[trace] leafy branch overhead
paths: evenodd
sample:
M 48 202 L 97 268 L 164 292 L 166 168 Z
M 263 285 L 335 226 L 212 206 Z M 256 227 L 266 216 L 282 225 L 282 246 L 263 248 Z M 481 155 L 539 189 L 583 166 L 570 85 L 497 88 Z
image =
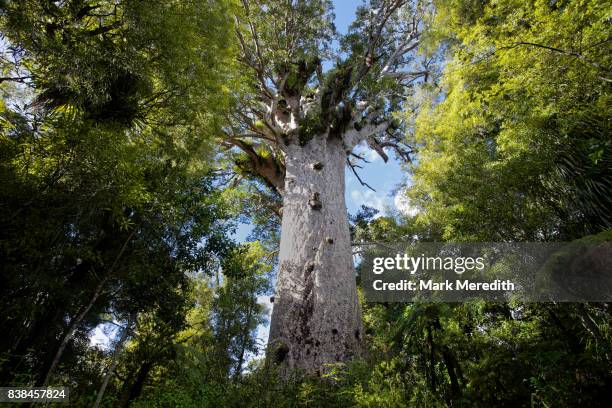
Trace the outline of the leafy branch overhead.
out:
M 593 278 L 609 256 L 612 224 L 612 142 L 610 138 L 610 83 L 612 62 L 609 0 L 462 0 L 402 1 L 364 0 L 346 35 L 336 33 L 330 0 L 0 0 L 0 349 L 0 385 L 70 387 L 70 406 L 104 407 L 446 407 L 610 407 L 612 323 L 609 303 L 498 302 L 434 303 L 370 303 L 360 296 L 367 252 L 374 247 L 396 247 L 399 242 L 597 242 L 596 256 L 586 269 Z M 371 157 L 360 149 L 368 145 L 386 161 L 393 153 L 410 163 L 410 185 L 396 194 L 399 213 L 383 214 L 368 206 L 348 217 L 344 192 L 346 165 L 356 173 Z M 248 243 L 236 244 L 236 225 L 246 219 L 254 227 Z M 336 13 L 352 13 L 357 1 L 335 1 Z M 578 271 L 584 266 L 560 252 L 554 258 Z
M 241 11 L 235 15 L 235 30 L 239 46 L 239 61 L 249 86 L 240 97 L 237 105 L 229 115 L 232 125 L 225 128 L 223 145 L 240 151 L 245 155 L 235 163 L 243 171 L 255 175 L 282 195 L 284 187 L 284 157 L 290 144 L 304 146 L 315 137 L 342 139 L 347 155 L 363 140 L 387 162 L 389 149 L 402 159 L 409 160 L 412 149 L 404 143 L 405 125 L 393 115 L 413 92 L 415 83 L 428 80 L 432 60 L 416 53 L 429 22 L 430 5 L 426 2 L 398 0 L 374 1 L 357 9 L 357 18 L 346 35 L 338 35 L 334 29 L 331 2 L 324 0 L 305 2 L 255 1 L 243 0 Z M 353 160 L 346 163 L 355 170 Z

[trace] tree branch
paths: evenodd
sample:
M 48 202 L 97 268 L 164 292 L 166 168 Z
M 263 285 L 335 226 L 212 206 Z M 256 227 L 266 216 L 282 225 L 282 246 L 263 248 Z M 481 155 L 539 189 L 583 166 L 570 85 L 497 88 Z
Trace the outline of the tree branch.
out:
M 0 77 L 0 83 L 7 81 L 17 82 L 22 83 L 26 83 L 26 81 L 24 80 L 31 79 L 32 79 L 32 76 L 23 76 L 19 77 Z
M 423 70 L 425 71 L 407 71 L 389 72 L 383 73 L 383 75 L 390 78 L 394 78 L 398 80 L 401 80 L 409 78 L 414 78 L 422 76 L 425 76 L 429 74 L 429 71 Z
M 393 69 L 399 59 L 404 55 L 413 50 L 417 48 L 420 43 L 419 41 L 411 42 L 418 38 L 419 34 L 415 32 L 411 33 L 407 40 L 399 46 L 393 54 L 389 57 L 384 66 L 380 74 L 384 75 L 390 73 Z
M 349 167 L 362 186 L 364 186 L 375 192 L 377 191 L 373 188 L 367 183 L 362 180 L 358 174 L 355 168 L 360 166 L 357 166 L 353 163 L 347 158 L 346 161 Z
M 371 163 L 366 158 L 353 152 L 351 152 L 350 155 L 360 160 L 361 160 L 366 163 Z
M 368 144 L 372 149 L 376 151 L 386 164 L 387 161 L 388 163 L 388 156 L 384 151 L 383 147 L 376 138 L 372 136 L 367 139 L 368 140 Z
M 233 137 L 229 137 L 222 143 L 228 147 L 234 146 L 237 147 L 247 155 L 249 159 L 250 169 L 253 173 L 261 177 L 266 183 L 280 194 L 282 195 L 284 191 L 284 186 L 285 170 L 283 165 L 271 154 L 266 157 L 259 155 L 256 151 L 253 146 L 240 139 Z
M 521 41 L 522 42 L 517 42 L 510 46 L 502 47 L 499 49 L 512 49 L 517 47 L 523 45 L 531 46 L 548 50 L 557 53 L 568 56 L 572 56 L 597 69 L 608 73 L 612 72 L 611 68 L 603 66 L 600 64 L 589 59 L 583 55 L 579 53 L 573 51 L 569 51 L 545 45 L 536 43 Z M 599 78 L 608 82 L 612 82 L 612 78 L 603 77 Z
M 351 150 L 358 144 L 362 141 L 373 135 L 378 134 L 385 132 L 390 125 L 390 121 L 385 121 L 379 124 L 375 124 L 371 123 L 366 125 L 361 128 L 357 129 L 357 123 L 354 122 L 351 129 L 344 133 L 343 139 L 347 149 Z
M 370 32 L 368 45 L 368 49 L 364 57 L 362 65 L 358 73 L 355 84 L 358 84 L 367 74 L 373 65 L 376 48 L 379 42 L 384 28 L 389 18 L 402 6 L 408 2 L 405 0 L 397 0 L 388 5 L 385 1 L 378 11 L 377 20 L 370 28 Z

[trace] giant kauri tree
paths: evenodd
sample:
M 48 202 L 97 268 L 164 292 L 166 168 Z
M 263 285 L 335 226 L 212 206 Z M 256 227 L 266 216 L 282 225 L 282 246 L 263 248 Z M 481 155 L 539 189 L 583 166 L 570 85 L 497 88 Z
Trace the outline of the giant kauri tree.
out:
M 277 213 L 282 217 L 278 274 L 269 341 L 269 359 L 280 365 L 285 375 L 297 369 L 309 374 L 322 375 L 329 364 L 347 361 L 360 354 L 363 332 L 355 279 L 345 197 L 345 169 L 347 165 L 354 169 L 359 156 L 352 150 L 363 141 L 386 161 L 390 152 L 406 160 L 412 151 L 403 141 L 404 125 L 393 117 L 417 83 L 427 79 L 429 60 L 416 54 L 426 20 L 427 6 L 418 2 L 401 0 L 370 0 L 357 10 L 356 17 L 345 36 L 336 35 L 330 1 L 244 1 L 235 18 L 240 62 L 247 87 L 225 133 L 223 142 L 232 152 L 241 151 L 235 164 L 244 173 L 250 175 L 272 190 L 280 204 Z

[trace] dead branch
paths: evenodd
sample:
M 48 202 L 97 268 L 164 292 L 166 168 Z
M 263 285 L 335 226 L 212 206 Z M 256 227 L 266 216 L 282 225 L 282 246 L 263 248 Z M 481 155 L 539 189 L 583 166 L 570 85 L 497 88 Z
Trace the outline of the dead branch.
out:
M 346 161 L 349 167 L 362 186 L 364 186 L 368 188 L 374 192 L 376 192 L 376 190 L 367 183 L 362 180 L 356 170 L 355 167 L 359 167 L 361 166 L 357 166 L 353 163 L 347 158 Z

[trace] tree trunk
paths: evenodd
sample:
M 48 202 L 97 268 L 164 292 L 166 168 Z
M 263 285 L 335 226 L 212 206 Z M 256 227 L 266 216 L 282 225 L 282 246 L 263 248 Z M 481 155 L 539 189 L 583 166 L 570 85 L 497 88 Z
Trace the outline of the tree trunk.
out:
M 120 355 L 122 351 L 129 334 L 133 321 L 135 317 L 131 315 L 122 333 L 121 337 L 114 350 L 112 356 L 110 365 L 104 377 L 103 382 L 98 392 L 96 400 L 94 404 L 94 408 L 98 408 L 99 407 L 110 379 L 114 373 L 118 364 Z
M 453 400 L 457 399 L 461 395 L 461 391 L 457 375 L 458 363 L 454 356 L 446 346 L 442 346 L 442 357 L 445 364 L 450 381 L 451 385 L 451 399 Z
M 302 146 L 294 144 L 286 146 L 285 157 L 286 174 L 284 191 L 278 277 L 269 338 L 269 358 L 281 366 L 281 375 L 287 377 L 295 368 L 311 375 L 322 375 L 327 369 L 326 365 L 346 361 L 360 354 L 362 333 L 361 309 L 358 301 L 350 240 L 350 235 L 344 196 L 346 151 L 340 138 L 327 138 L 319 136 Z
M 429 345 L 429 361 L 430 377 L 431 390 L 434 394 L 437 389 L 436 375 L 435 370 L 435 344 L 433 338 L 432 328 L 430 324 L 427 327 L 427 341 Z
M 99 297 L 109 277 L 107 276 L 99 282 L 90 300 L 83 310 L 73 319 L 68 329 L 62 339 L 55 354 L 43 379 L 39 379 L 36 384 L 38 386 L 45 386 L 49 384 L 53 374 L 59 363 L 65 349 L 83 320 L 87 315 Z
M 150 372 L 153 367 L 153 362 L 149 361 L 145 361 L 142 365 L 138 370 L 134 381 L 130 384 L 125 389 L 122 396 L 120 406 L 124 408 L 128 407 L 132 401 L 139 397 L 142 392 L 145 382 Z
M 246 351 L 246 345 L 249 340 L 250 336 L 250 322 L 252 313 L 253 305 L 249 304 L 245 320 L 245 326 L 242 331 L 240 342 L 240 351 L 234 375 L 234 379 L 236 379 L 241 375 L 242 371 L 242 367 L 244 363 L 244 359 Z
M 64 351 L 75 332 L 78 328 L 83 320 L 87 315 L 101 294 L 107 281 L 109 281 L 119 261 L 123 255 L 129 243 L 144 221 L 143 219 L 130 233 L 123 244 L 119 252 L 115 258 L 107 274 L 98 284 L 88 304 L 74 320 L 72 321 L 68 330 L 64 336 L 45 375 L 44 379 L 40 378 L 36 383 L 37 386 L 44 386 L 48 385 L 56 368 L 59 363 Z

